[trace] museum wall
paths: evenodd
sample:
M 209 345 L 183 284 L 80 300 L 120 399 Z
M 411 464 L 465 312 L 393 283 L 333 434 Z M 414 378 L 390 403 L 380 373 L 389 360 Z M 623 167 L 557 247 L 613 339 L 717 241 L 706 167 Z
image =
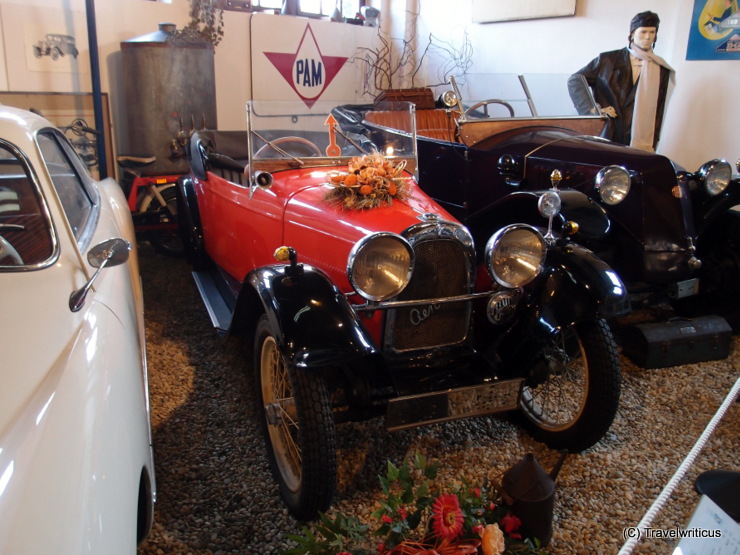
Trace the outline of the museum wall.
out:
M 419 37 L 431 33 L 455 41 L 467 32 L 474 47 L 472 72 L 481 73 L 570 73 L 579 69 L 601 52 L 618 49 L 627 45 L 630 19 L 637 13 L 648 10 L 658 13 L 661 21 L 655 52 L 666 60 L 676 71 L 676 85 L 669 103 L 658 151 L 692 171 L 709 159 L 720 157 L 734 163 L 740 156 L 740 145 L 737 77 L 740 73 L 740 60 L 708 61 L 686 61 L 686 52 L 694 0 L 624 0 L 617 2 L 602 0 L 577 0 L 575 17 L 570 17 L 478 24 L 470 24 L 472 0 L 457 2 L 454 12 L 445 3 L 422 0 Z
M 407 11 L 421 11 L 418 23 L 417 39 L 424 41 L 430 32 L 441 39 L 457 45 L 467 35 L 473 47 L 471 73 L 527 73 L 546 72 L 569 73 L 581 67 L 600 52 L 625 46 L 630 20 L 635 13 L 649 9 L 660 14 L 661 24 L 656 51 L 677 70 L 677 82 L 669 106 L 659 151 L 691 170 L 712 157 L 723 157 L 734 162 L 740 155 L 740 138 L 737 133 L 737 87 L 730 87 L 730 79 L 740 71 L 740 61 L 686 61 L 686 47 L 694 0 L 625 0 L 617 3 L 604 0 L 577 0 L 576 16 L 492 23 L 471 23 L 473 0 L 463 0 L 453 3 L 424 0 L 381 0 L 373 3 L 392 18 L 387 27 L 394 36 L 407 26 L 403 19 Z M 0 90 L 20 91 L 90 92 L 91 88 L 88 51 L 86 41 L 86 9 L 85 0 L 0 0 L 0 16 L 3 38 L 0 44 Z M 181 27 L 188 22 L 188 0 L 173 0 L 169 3 L 140 0 L 97 0 L 95 4 L 102 90 L 109 93 L 114 137 L 118 143 L 125 136 L 120 63 L 120 43 L 157 30 L 158 23 L 169 22 Z M 219 127 L 223 129 L 245 128 L 244 100 L 253 96 L 253 78 L 268 88 L 271 79 L 282 85 L 275 73 L 261 71 L 253 77 L 250 58 L 251 14 L 225 11 L 225 35 L 215 54 L 216 96 Z M 52 69 L 47 60 L 35 60 L 26 45 L 33 43 L 42 28 L 61 26 L 77 38 L 81 56 Z M 285 36 L 279 28 L 280 17 L 275 16 L 274 37 Z M 367 35 L 367 30 L 355 26 L 350 32 Z M 319 39 L 331 42 L 331 36 Z

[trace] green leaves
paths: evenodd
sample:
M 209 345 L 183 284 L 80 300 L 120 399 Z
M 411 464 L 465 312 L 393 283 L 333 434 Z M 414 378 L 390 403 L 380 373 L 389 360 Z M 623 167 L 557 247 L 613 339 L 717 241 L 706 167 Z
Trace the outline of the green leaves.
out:
M 464 480 L 453 488 L 441 491 L 436 483 L 439 467 L 439 461 L 432 462 L 417 452 L 413 457 L 408 458 L 399 466 L 388 460 L 385 475 L 378 476 L 384 496 L 379 502 L 372 516 L 380 521 L 378 526 L 372 530 L 354 517 L 349 517 L 339 512 L 333 517 L 321 514 L 318 522 L 310 528 L 305 525 L 302 529 L 303 535 L 292 535 L 288 537 L 298 545 L 284 553 L 288 555 L 334 555 L 341 552 L 350 552 L 354 555 L 368 555 L 377 551 L 354 546 L 368 546 L 368 536 L 382 537 L 385 549 L 390 550 L 398 546 L 433 544 L 440 539 L 433 535 L 432 516 L 432 507 L 436 498 L 443 493 L 453 494 L 457 497 L 464 520 L 460 541 L 469 542 L 479 540 L 478 530 L 491 523 L 500 523 L 508 517 L 510 509 L 502 504 L 495 487 L 486 481 L 480 485 L 471 484 Z M 546 554 L 537 540 L 523 539 L 507 533 L 505 554 Z
M 303 535 L 288 535 L 298 546 L 285 551 L 284 555 L 334 555 L 339 552 L 347 550 L 355 542 L 364 540 L 369 530 L 369 526 L 361 523 L 356 517 L 348 517 L 339 512 L 333 519 L 321 512 L 318 522 L 311 528 L 305 525 L 301 528 Z

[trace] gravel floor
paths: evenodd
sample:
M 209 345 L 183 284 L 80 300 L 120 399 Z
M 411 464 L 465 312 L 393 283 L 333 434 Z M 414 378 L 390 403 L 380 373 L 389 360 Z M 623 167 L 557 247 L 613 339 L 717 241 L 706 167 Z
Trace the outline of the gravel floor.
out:
M 139 555 L 164 554 L 280 553 L 291 544 L 285 535 L 298 532 L 300 525 L 285 512 L 272 478 L 253 409 L 253 382 L 243 346 L 215 335 L 185 261 L 161 257 L 144 244 L 138 248 L 145 292 L 150 390 L 158 498 L 153 532 L 139 550 Z M 623 358 L 623 390 L 620 411 L 606 439 L 585 453 L 569 456 L 559 475 L 550 554 L 616 554 L 623 543 L 623 528 L 637 524 L 686 456 L 740 375 L 740 338 L 734 337 L 734 355 L 729 360 L 657 370 L 641 370 Z M 493 473 L 503 472 L 531 451 L 546 467 L 557 454 L 529 437 L 506 418 L 478 418 L 389 434 L 380 421 L 338 426 L 339 479 L 335 507 L 347 514 L 368 515 L 381 492 L 376 476 L 384 473 L 387 458 L 400 465 L 404 457 L 418 451 L 441 461 L 441 472 L 452 481 L 463 476 L 476 482 Z M 699 501 L 692 484 L 699 472 L 713 468 L 740 469 L 740 403 L 734 403 L 671 498 L 653 522 L 655 528 L 684 527 Z M 675 540 L 642 540 L 633 553 L 672 553 Z

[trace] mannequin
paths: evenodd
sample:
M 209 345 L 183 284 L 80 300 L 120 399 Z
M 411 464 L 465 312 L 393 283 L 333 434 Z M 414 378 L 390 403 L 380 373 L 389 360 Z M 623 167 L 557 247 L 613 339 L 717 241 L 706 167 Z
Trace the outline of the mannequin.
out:
M 573 75 L 568 81 L 569 93 L 579 114 L 589 114 L 590 104 L 586 87 L 579 75 L 583 76 L 603 114 L 609 117 L 602 136 L 610 140 L 647 151 L 654 151 L 658 143 L 667 101 L 675 79 L 675 72 L 665 61 L 653 52 L 660 21 L 656 13 L 648 11 L 639 13 L 631 20 L 627 47 L 617 50 L 602 53 Z

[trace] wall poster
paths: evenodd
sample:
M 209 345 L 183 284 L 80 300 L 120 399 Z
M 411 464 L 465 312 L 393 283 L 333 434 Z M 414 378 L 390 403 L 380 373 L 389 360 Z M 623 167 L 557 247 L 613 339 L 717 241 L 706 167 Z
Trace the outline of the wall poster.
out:
M 695 0 L 689 33 L 686 60 L 740 60 L 740 10 L 738 6 L 738 0 Z

